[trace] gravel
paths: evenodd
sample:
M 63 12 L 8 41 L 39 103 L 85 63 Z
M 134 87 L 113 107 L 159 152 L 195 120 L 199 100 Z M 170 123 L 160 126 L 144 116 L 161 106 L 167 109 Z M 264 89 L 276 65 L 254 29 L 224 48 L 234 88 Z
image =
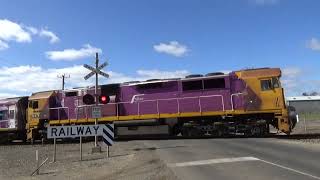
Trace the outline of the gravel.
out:
M 106 149 L 102 148 L 103 152 L 92 154 L 91 149 L 93 146 L 93 142 L 83 143 L 83 161 L 80 161 L 79 147 L 79 143 L 57 144 L 57 161 L 52 164 L 53 148 L 53 144 L 41 145 L 10 145 L 0 146 L 0 179 L 84 179 L 95 179 L 99 180 L 110 179 L 127 179 L 138 180 L 142 179 L 159 180 L 172 180 L 177 179 L 173 173 L 159 158 L 155 152 L 157 148 L 151 147 L 147 147 L 140 141 L 131 141 L 125 142 L 117 142 L 110 149 L 110 156 L 108 159 L 107 156 Z M 30 174 L 36 169 L 35 154 L 35 150 L 39 150 L 40 158 L 41 162 L 48 156 L 50 162 L 46 163 L 40 170 L 40 175 L 31 176 Z

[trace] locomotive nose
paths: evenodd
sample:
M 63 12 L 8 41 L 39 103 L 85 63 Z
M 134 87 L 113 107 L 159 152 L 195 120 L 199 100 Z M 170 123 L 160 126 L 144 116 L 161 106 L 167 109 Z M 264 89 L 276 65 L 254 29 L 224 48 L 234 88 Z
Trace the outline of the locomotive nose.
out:
M 299 118 L 295 108 L 292 106 L 288 106 L 288 117 L 290 122 L 291 130 L 294 129 L 294 128 L 299 121 Z

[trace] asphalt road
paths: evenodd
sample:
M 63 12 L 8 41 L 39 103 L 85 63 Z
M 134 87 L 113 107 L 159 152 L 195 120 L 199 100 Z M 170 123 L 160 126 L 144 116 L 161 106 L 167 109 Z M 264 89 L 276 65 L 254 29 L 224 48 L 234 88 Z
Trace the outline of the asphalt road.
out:
M 171 169 L 179 179 L 184 180 L 221 179 L 225 180 L 229 179 L 235 180 L 250 179 L 254 180 L 287 179 L 293 180 L 310 179 L 320 179 L 320 148 L 319 144 L 315 145 L 292 143 L 285 140 L 270 138 L 233 138 L 231 139 L 207 139 L 149 140 L 144 142 L 146 146 L 154 148 L 156 152 L 160 157 Z

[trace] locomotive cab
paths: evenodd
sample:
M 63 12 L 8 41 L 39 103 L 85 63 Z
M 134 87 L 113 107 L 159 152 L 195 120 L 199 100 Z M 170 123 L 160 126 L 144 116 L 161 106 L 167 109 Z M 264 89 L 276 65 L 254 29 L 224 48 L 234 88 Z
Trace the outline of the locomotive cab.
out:
M 260 69 L 252 69 L 240 71 L 236 72 L 237 76 L 241 79 L 246 83 L 246 91 L 251 93 L 246 93 L 247 104 L 251 107 L 247 109 L 250 111 L 256 111 L 263 112 L 271 124 L 278 129 L 284 133 L 289 134 L 292 130 L 295 124 L 294 118 L 289 118 L 289 113 L 285 103 L 284 92 L 280 82 L 281 72 L 280 68 L 264 68 Z M 295 113 L 294 111 L 290 114 Z
M 47 91 L 45 92 L 41 92 L 32 94 L 29 98 L 27 113 L 28 113 L 27 118 L 27 139 L 30 140 L 38 139 L 44 137 L 44 130 L 46 129 L 46 125 L 49 118 L 49 111 L 50 99 L 55 95 L 55 91 Z

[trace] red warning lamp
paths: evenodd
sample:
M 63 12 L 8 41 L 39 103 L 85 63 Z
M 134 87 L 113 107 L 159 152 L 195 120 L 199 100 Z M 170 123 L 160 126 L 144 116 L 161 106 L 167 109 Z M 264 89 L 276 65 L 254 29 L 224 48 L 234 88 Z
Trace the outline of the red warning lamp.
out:
M 106 104 L 110 102 L 110 100 L 109 96 L 108 96 L 103 95 L 99 96 L 99 103 L 102 104 Z

